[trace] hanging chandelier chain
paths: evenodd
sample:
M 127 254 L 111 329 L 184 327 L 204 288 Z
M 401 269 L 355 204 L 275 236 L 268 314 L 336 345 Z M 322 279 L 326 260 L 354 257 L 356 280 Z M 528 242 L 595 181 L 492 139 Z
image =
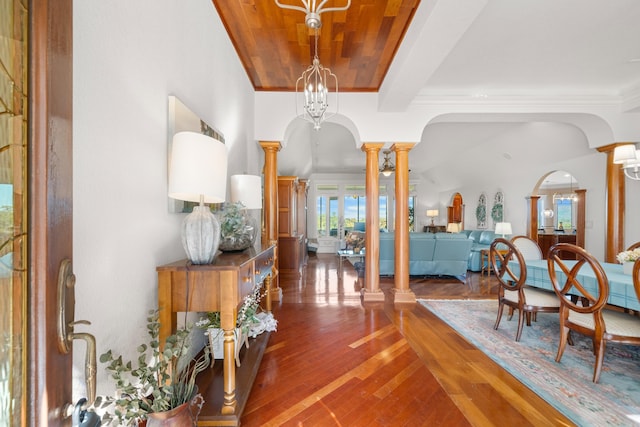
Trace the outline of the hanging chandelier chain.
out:
M 301 0 L 304 6 L 304 7 L 282 3 L 278 0 L 275 0 L 276 5 L 281 8 L 299 11 L 305 13 L 305 23 L 311 28 L 318 28 L 322 25 L 320 15 L 325 12 L 344 11 L 350 8 L 351 0 L 347 0 L 347 4 L 344 6 L 330 7 L 326 8 L 324 7 L 328 0 L 323 0 L 317 5 L 315 0 Z
M 326 12 L 347 10 L 350 6 L 352 0 L 347 0 L 346 6 L 325 8 L 327 0 L 300 0 L 304 7 L 280 3 L 279 0 L 274 1 L 281 8 L 301 11 L 306 14 L 305 21 L 307 27 L 314 30 L 314 49 L 312 63 L 296 81 L 296 113 L 299 117 L 312 122 L 315 130 L 319 130 L 322 122 L 338 112 L 338 83 L 336 75 L 332 73 L 330 69 L 324 67 L 320 64 L 318 50 L 318 41 L 320 34 L 321 21 L 320 14 Z M 330 104 L 329 99 L 330 95 L 335 103 L 335 110 L 330 113 L 327 111 Z M 302 103 L 302 113 L 298 109 L 298 102 Z

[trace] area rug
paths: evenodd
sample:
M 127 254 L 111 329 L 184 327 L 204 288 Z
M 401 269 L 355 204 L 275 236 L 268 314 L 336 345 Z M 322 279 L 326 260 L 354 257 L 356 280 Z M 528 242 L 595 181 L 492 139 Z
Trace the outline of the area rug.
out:
M 559 336 L 558 314 L 538 313 L 536 322 L 530 327 L 524 326 L 520 343 L 514 340 L 517 327 L 517 313 L 509 322 L 506 312 L 497 331 L 493 329 L 498 305 L 496 300 L 419 300 L 420 303 L 447 323 L 467 340 L 481 350 L 520 381 L 578 425 L 583 426 L 637 426 L 640 418 L 640 347 L 608 343 L 599 384 L 592 383 L 594 360 L 591 339 L 573 333 L 575 346 L 567 346 L 560 364 L 555 361 Z

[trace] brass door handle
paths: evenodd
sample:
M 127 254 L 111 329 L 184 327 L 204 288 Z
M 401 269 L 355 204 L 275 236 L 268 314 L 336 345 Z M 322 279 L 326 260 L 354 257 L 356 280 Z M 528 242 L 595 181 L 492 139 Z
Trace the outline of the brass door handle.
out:
M 72 349 L 72 342 L 76 339 L 84 340 L 86 344 L 85 366 L 84 367 L 87 398 L 84 409 L 93 404 L 96 396 L 96 373 L 97 369 L 96 356 L 96 344 L 95 337 L 91 334 L 84 332 L 74 332 L 75 325 L 82 324 L 88 325 L 91 323 L 85 320 L 75 321 L 75 287 L 76 279 L 73 273 L 71 260 L 65 258 L 61 263 L 59 270 L 58 281 L 57 298 L 58 320 L 57 324 L 58 340 L 58 347 L 61 353 L 68 354 Z M 74 409 L 74 405 L 68 404 L 66 408 L 63 412 L 69 417 Z

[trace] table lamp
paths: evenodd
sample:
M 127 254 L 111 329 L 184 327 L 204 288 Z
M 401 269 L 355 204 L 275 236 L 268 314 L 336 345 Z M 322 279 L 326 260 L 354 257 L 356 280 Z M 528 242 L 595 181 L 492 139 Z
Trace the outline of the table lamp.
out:
M 433 209 L 432 211 L 431 209 L 426 211 L 426 216 L 431 218 L 431 226 L 434 226 L 434 218 L 437 217 L 438 217 L 439 213 L 437 209 Z
M 225 144 L 206 135 L 194 132 L 179 132 L 174 135 L 172 144 L 168 196 L 174 199 L 199 203 L 190 214 L 185 217 L 182 224 L 182 242 L 188 259 L 194 264 L 208 264 L 212 262 L 218 249 L 220 238 L 220 225 L 208 206 L 203 203 L 219 203 L 224 202 L 226 195 L 227 151 Z
M 254 175 L 232 175 L 230 179 L 231 202 L 235 203 L 238 202 L 242 203 L 245 209 L 262 209 L 262 192 L 261 177 Z
M 505 235 L 511 235 L 512 231 L 511 224 L 507 222 L 500 222 L 496 223 L 495 233 L 497 234 L 501 234 L 502 238 L 505 238 Z
M 448 223 L 447 228 L 447 232 L 452 233 L 458 233 L 460 232 L 461 224 L 459 223 Z

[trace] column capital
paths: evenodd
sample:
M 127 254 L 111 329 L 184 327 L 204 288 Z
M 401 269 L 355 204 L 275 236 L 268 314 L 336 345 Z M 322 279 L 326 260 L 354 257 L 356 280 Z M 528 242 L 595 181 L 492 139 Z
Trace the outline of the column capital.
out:
M 281 143 L 278 141 L 259 141 L 260 146 L 262 147 L 264 151 L 272 151 L 279 152 L 282 147 Z
M 384 147 L 384 143 L 363 143 L 361 147 L 361 151 L 366 152 L 379 151 Z
M 396 142 L 391 146 L 391 150 L 395 152 L 406 151 L 410 151 L 415 145 L 415 143 L 410 143 Z
M 613 152 L 615 148 L 619 146 L 632 144 L 636 145 L 636 142 L 613 142 L 613 143 L 606 145 L 595 148 L 600 152 L 605 153 Z

